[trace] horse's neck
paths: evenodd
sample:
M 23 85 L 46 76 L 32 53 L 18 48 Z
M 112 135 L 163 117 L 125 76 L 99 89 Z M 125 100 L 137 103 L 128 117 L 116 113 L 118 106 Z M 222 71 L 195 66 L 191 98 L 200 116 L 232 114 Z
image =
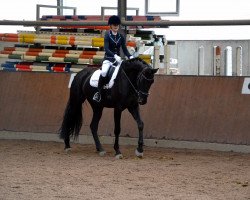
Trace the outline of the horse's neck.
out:
M 121 88 L 125 88 L 126 86 L 127 90 L 125 91 L 129 92 L 127 94 L 131 92 L 132 91 L 133 93 L 136 89 L 137 91 L 137 81 L 139 73 L 142 71 L 142 66 L 138 64 L 139 65 L 132 65 L 122 66 L 120 73 L 120 80 L 117 81 L 120 85 Z
M 136 82 L 138 75 L 139 71 L 135 70 L 124 70 L 125 75 L 124 75 L 128 82 L 130 82 L 134 84 L 136 84 Z
M 124 71 L 129 78 L 129 79 L 134 81 L 136 80 L 138 75 L 143 69 L 142 65 L 140 65 L 138 61 L 137 62 L 129 64 L 128 64 L 124 67 L 123 68 Z

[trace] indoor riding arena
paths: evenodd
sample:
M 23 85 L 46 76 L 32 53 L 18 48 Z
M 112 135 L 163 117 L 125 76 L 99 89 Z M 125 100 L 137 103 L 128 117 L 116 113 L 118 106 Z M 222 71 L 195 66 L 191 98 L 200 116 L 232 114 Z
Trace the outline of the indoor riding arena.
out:
M 250 17 L 248 0 L 195 1 L 165 0 L 108 0 L 104 1 L 54 0 L 18 1 L 10 0 L 1 6 L 0 21 L 0 200 L 48 199 L 118 200 L 250 200 Z M 93 103 L 94 93 L 84 88 L 90 83 L 91 71 L 102 71 L 110 47 L 106 38 L 108 34 L 123 38 L 124 45 L 122 49 L 127 48 L 130 58 L 123 50 L 118 56 L 123 61 L 119 63 L 117 59 L 109 67 L 108 76 L 115 76 L 113 88 L 106 89 L 110 83 L 100 90 L 102 100 Z M 115 15 L 120 19 L 120 23 L 110 23 L 110 18 Z M 119 41 L 110 37 L 118 48 Z M 114 25 L 120 30 L 116 33 L 112 30 Z M 98 92 L 97 84 L 90 89 Z M 117 95 L 127 94 L 116 99 Z M 110 73 L 114 67 L 114 74 Z

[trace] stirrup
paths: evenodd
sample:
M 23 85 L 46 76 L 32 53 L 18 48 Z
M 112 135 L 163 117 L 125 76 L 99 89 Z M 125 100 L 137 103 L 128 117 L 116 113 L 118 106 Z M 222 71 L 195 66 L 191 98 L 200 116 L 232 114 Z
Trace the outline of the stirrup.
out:
M 96 92 L 93 97 L 93 100 L 97 102 L 100 102 L 101 100 L 101 96 L 100 92 Z

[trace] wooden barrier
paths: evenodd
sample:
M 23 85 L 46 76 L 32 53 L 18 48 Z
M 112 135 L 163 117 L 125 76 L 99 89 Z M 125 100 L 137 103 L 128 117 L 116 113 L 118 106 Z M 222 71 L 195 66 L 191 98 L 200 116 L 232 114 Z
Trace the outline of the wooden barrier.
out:
M 229 144 L 237 144 L 250 145 L 250 95 L 241 94 L 244 77 L 210 77 L 188 76 L 164 76 L 158 75 L 152 87 L 150 96 L 146 105 L 141 107 L 141 112 L 145 125 L 145 138 L 168 139 L 182 141 L 194 141 Z M 69 93 L 68 84 L 70 78 L 70 74 L 66 74 L 38 73 L 40 72 L 29 73 L 17 72 L 15 73 L 0 71 L 0 103 L 1 107 L 0 112 L 0 130 L 47 133 L 56 133 L 60 126 L 67 101 Z M 101 120 L 99 129 L 100 135 L 113 135 L 113 109 L 105 109 Z M 124 112 L 122 119 L 122 136 L 138 137 L 136 124 L 128 112 Z M 80 134 L 91 135 L 89 127 L 92 114 L 91 108 L 88 104 L 84 104 L 84 123 Z

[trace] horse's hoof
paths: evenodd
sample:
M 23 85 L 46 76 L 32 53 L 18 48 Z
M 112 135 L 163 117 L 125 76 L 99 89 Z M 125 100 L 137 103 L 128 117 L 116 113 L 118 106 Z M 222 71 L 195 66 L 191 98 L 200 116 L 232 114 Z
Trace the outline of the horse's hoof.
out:
M 66 148 L 64 149 L 66 153 L 70 153 L 72 149 L 73 148 Z
M 118 154 L 114 157 L 117 159 L 123 159 L 123 155 L 122 154 Z
M 99 151 L 99 156 L 105 156 L 106 152 L 107 151 L 101 151 L 100 153 Z
M 138 158 L 142 158 L 143 156 L 143 151 L 141 154 L 136 148 L 135 153 Z

